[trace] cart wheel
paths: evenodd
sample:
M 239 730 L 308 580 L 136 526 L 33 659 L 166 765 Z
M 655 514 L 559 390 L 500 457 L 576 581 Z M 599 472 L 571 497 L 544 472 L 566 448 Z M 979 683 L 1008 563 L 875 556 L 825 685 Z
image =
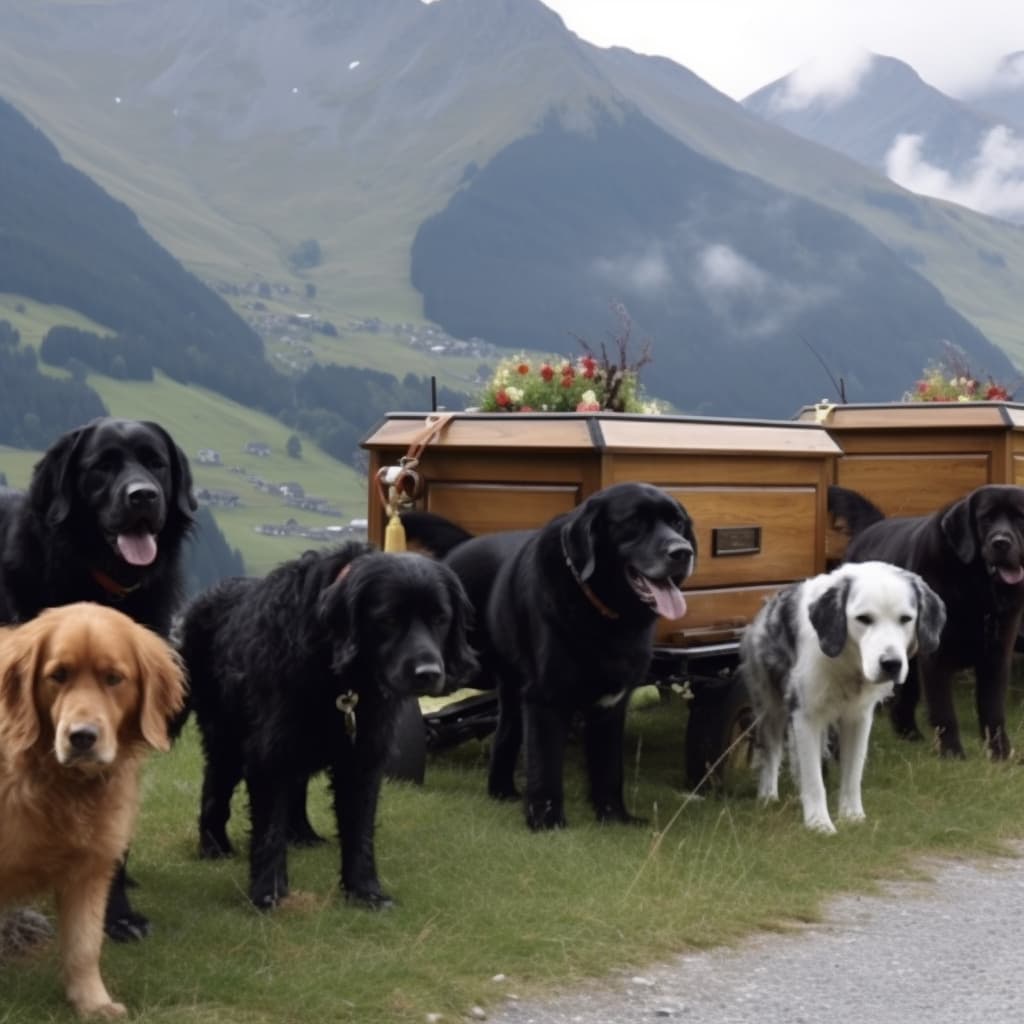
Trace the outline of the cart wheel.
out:
M 753 779 L 754 736 L 752 728 L 754 713 L 746 686 L 738 675 L 734 674 L 715 685 L 697 688 L 691 705 L 686 734 L 686 782 L 692 789 L 712 787 L 735 791 Z
M 385 774 L 390 778 L 422 784 L 425 776 L 426 760 L 426 728 L 418 700 L 414 697 L 404 698 L 398 712 L 393 735 L 385 767 Z

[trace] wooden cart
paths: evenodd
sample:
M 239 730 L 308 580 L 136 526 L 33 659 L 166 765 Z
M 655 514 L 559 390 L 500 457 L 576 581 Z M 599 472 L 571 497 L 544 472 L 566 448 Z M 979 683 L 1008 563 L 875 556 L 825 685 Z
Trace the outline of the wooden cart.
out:
M 694 519 L 698 544 L 697 570 L 686 584 L 688 611 L 684 620 L 659 624 L 652 674 L 654 682 L 685 682 L 693 693 L 684 757 L 690 782 L 695 783 L 727 744 L 749 710 L 732 679 L 740 633 L 766 598 L 782 585 L 824 570 L 827 486 L 835 476 L 840 449 L 821 424 L 614 414 L 459 414 L 422 450 L 417 468 L 424 484 L 418 506 L 451 519 L 474 533 L 539 526 L 605 487 L 624 480 L 656 483 L 681 501 Z M 397 465 L 424 429 L 423 413 L 397 413 L 389 415 L 362 443 L 369 453 L 371 482 L 382 468 Z M 495 700 L 488 694 L 473 703 L 427 717 L 427 741 L 436 747 L 492 727 Z M 368 530 L 371 541 L 382 544 L 386 516 L 371 486 Z

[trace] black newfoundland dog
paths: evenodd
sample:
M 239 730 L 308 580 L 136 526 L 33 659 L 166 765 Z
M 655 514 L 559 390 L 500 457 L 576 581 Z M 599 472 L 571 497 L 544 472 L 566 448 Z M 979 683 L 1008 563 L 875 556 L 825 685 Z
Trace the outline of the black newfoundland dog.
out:
M 89 600 L 115 608 L 165 637 L 182 594 L 181 554 L 196 508 L 188 460 L 164 428 L 153 422 L 103 418 L 60 436 L 36 465 L 26 494 L 0 491 L 0 624 L 30 620 L 45 608 Z M 117 940 L 139 939 L 148 932 L 148 920 L 129 906 L 123 864 L 114 878 L 107 909 L 106 933 Z
M 1013 652 L 1024 608 L 1024 488 L 1006 485 L 985 485 L 929 516 L 884 519 L 855 535 L 845 552 L 847 561 L 883 560 L 917 572 L 944 601 L 949 615 L 937 650 L 918 653 L 917 678 L 913 666 L 907 684 L 898 691 L 891 711 L 897 732 L 911 738 L 920 738 L 914 715 L 921 685 L 924 690 L 930 723 L 937 735 L 940 752 L 946 756 L 964 757 L 953 700 L 952 679 L 957 670 L 974 668 L 977 709 L 982 738 L 991 757 L 1005 760 L 1012 751 L 1005 725 L 1005 705 Z
M 525 816 L 530 829 L 564 827 L 563 764 L 568 729 L 574 713 L 583 713 L 590 798 L 599 820 L 631 821 L 623 796 L 623 735 L 629 693 L 646 679 L 657 617 L 680 618 L 687 608 L 679 587 L 695 568 L 696 541 L 689 515 L 679 502 L 656 486 L 625 482 L 602 490 L 537 531 L 514 531 L 464 539 L 445 555 L 445 561 L 461 579 L 477 614 L 471 641 L 481 656 L 481 671 L 475 686 L 499 688 L 499 720 L 491 751 L 488 789 L 498 799 L 518 798 L 514 777 L 520 748 L 525 741 Z M 436 552 L 444 547 L 435 515 L 413 513 L 403 517 L 409 541 Z M 460 533 L 449 529 L 448 538 L 460 540 Z
M 175 636 L 191 678 L 191 700 L 206 755 L 199 822 L 200 856 L 217 857 L 233 853 L 226 829 L 232 794 L 243 777 L 248 791 L 251 822 L 250 899 L 257 908 L 270 909 L 288 893 L 286 853 L 288 838 L 316 838 L 305 817 L 305 788 L 310 775 L 328 769 L 341 848 L 341 883 L 348 899 L 380 907 L 391 902 L 379 884 L 374 853 L 375 813 L 396 713 L 409 694 L 437 694 L 475 671 L 476 661 L 466 641 L 470 605 L 456 576 L 442 564 L 418 554 L 384 554 L 355 541 L 335 550 L 312 551 L 275 569 L 263 579 L 232 579 L 216 585 L 187 606 Z

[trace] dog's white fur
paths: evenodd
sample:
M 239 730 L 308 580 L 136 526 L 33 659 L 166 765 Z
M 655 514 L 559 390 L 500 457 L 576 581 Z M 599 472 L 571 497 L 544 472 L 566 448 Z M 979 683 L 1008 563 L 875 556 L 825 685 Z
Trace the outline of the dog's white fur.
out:
M 945 609 L 937 595 L 917 575 L 880 561 L 843 565 L 832 572 L 807 579 L 773 596 L 746 630 L 741 643 L 741 668 L 758 716 L 759 798 L 768 801 L 778 800 L 778 778 L 788 730 L 793 773 L 799 788 L 805 826 L 824 833 L 836 832 L 828 808 L 822 765 L 830 728 L 837 728 L 840 754 L 839 820 L 863 821 L 862 780 L 875 706 L 906 680 L 909 660 L 919 649 L 934 650 L 945 619 Z

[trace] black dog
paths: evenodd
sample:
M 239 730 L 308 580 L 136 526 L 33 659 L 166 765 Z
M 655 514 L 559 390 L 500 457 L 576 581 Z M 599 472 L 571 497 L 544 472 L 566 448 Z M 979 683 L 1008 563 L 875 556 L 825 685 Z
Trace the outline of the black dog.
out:
M 492 748 L 488 789 L 499 800 L 518 797 L 513 774 L 525 736 L 526 822 L 533 829 L 564 827 L 563 766 L 566 739 L 573 713 L 583 712 L 591 801 L 599 820 L 632 821 L 623 801 L 623 735 L 629 692 L 645 681 L 657 617 L 680 618 L 686 606 L 678 587 L 694 569 L 697 545 L 687 510 L 665 492 L 648 484 L 622 483 L 598 492 L 570 513 L 558 517 L 539 530 L 498 533 L 466 540 L 452 549 L 444 559 L 459 576 L 478 615 L 471 641 L 481 654 L 480 687 L 499 687 L 499 720 Z M 433 517 L 415 513 L 403 517 L 408 539 L 435 551 L 442 547 Z
M 155 423 L 103 418 L 63 435 L 47 450 L 35 469 L 26 495 L 8 491 L 0 494 L 0 623 L 25 622 L 47 607 L 90 600 L 115 608 L 166 637 L 173 613 L 182 596 L 181 552 L 196 506 L 188 460 L 164 429 Z M 148 920 L 129 906 L 123 864 L 114 877 L 107 909 L 106 930 L 113 939 L 138 939 L 148 932 Z
M 944 601 L 949 613 L 938 650 L 918 654 L 919 685 L 913 666 L 907 684 L 898 693 L 891 710 L 896 731 L 909 738 L 921 738 L 915 722 L 915 706 L 923 684 L 930 722 L 938 737 L 940 752 L 947 756 L 964 757 L 953 701 L 952 684 L 956 670 L 974 668 L 978 717 L 983 739 L 991 756 L 1000 760 L 1009 757 L 1012 748 L 1005 727 L 1005 705 L 1013 652 L 1024 608 L 1024 487 L 986 484 L 930 516 L 884 519 L 853 538 L 845 554 L 848 561 L 884 560 L 918 573 Z
M 384 554 L 355 541 L 335 550 L 310 552 L 275 569 L 263 579 L 233 579 L 218 584 L 189 604 L 175 632 L 191 681 L 191 701 L 206 754 L 199 823 L 201 857 L 219 857 L 233 853 L 226 831 L 232 793 L 244 777 L 248 790 L 251 816 L 250 899 L 258 908 L 269 909 L 288 893 L 286 841 L 296 819 L 315 837 L 305 820 L 304 795 L 308 778 L 326 767 L 330 777 L 342 857 L 341 884 L 348 898 L 377 907 L 391 902 L 380 888 L 374 857 L 374 818 L 393 726 L 401 701 L 412 694 L 436 693 L 477 669 L 465 636 L 471 609 L 457 577 L 443 565 L 419 554 Z

